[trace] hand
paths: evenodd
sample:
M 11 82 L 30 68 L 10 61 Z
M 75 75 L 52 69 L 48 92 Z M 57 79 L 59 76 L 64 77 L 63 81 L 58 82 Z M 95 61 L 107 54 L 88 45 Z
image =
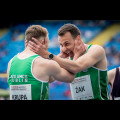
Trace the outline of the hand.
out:
M 77 60 L 79 57 L 85 53 L 86 49 L 84 44 L 81 40 L 77 39 L 75 41 L 74 56 L 74 59 L 72 60 Z
M 48 58 L 49 53 L 46 49 L 46 46 L 40 43 L 37 39 L 33 38 L 31 39 L 35 42 L 29 41 L 28 45 L 30 48 L 30 50 L 41 56 L 45 58 Z M 46 40 L 45 39 L 45 41 L 46 41 Z

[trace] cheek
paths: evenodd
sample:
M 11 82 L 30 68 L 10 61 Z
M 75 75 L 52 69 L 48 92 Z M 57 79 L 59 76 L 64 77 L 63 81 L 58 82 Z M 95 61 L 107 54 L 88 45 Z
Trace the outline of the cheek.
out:
M 60 45 L 60 50 L 62 50 L 62 47 Z
M 74 45 L 71 45 L 67 48 L 72 51 L 74 50 Z

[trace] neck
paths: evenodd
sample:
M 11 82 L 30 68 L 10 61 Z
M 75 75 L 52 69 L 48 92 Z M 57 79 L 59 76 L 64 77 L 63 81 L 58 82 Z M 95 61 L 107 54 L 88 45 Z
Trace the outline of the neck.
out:
M 78 54 L 75 54 L 74 56 L 74 60 L 76 60 L 81 56 L 85 54 L 87 50 L 89 45 L 83 43 L 83 46 L 82 51 L 84 51 Z
M 26 53 L 32 55 L 37 54 L 35 53 L 32 51 L 31 51 L 29 47 L 25 47 L 27 48 L 21 53 Z
M 89 46 L 90 45 L 84 44 L 84 49 L 82 54 L 81 55 L 81 56 L 85 54 Z

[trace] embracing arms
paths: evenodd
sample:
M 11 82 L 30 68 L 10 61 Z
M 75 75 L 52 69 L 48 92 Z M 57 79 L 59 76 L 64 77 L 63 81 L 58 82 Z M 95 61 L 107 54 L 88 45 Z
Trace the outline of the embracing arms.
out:
M 75 74 L 92 66 L 96 64 L 102 60 L 102 58 L 103 60 L 105 56 L 105 52 L 104 50 L 101 46 L 95 45 L 94 45 L 87 53 L 81 56 L 79 56 L 77 60 L 73 60 L 72 62 L 72 60 L 64 59 L 54 55 L 54 56 L 53 60 L 57 62 L 61 67 L 74 74 Z M 43 49 L 43 45 L 40 44 L 39 41 L 35 40 L 37 39 L 32 39 L 36 42 L 34 43 L 30 43 L 31 50 L 45 58 L 48 58 L 49 53 L 50 54 L 47 50 Z M 75 54 L 77 54 L 76 52 Z M 77 53 L 77 50 L 76 51 Z
M 58 63 L 52 60 L 49 60 L 49 61 L 45 63 L 46 69 L 46 75 L 47 73 L 50 77 L 50 83 L 54 81 L 55 80 L 57 80 L 63 82 L 70 83 L 74 80 L 75 76 L 75 74 L 73 74 L 62 68 L 60 66 Z

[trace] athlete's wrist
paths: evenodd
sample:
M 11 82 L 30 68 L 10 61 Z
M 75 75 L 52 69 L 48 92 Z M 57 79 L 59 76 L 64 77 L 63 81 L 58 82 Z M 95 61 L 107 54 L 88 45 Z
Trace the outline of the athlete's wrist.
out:
M 46 51 L 45 51 L 43 56 L 46 60 L 47 59 L 49 58 L 49 54 L 52 54 L 50 52 Z

